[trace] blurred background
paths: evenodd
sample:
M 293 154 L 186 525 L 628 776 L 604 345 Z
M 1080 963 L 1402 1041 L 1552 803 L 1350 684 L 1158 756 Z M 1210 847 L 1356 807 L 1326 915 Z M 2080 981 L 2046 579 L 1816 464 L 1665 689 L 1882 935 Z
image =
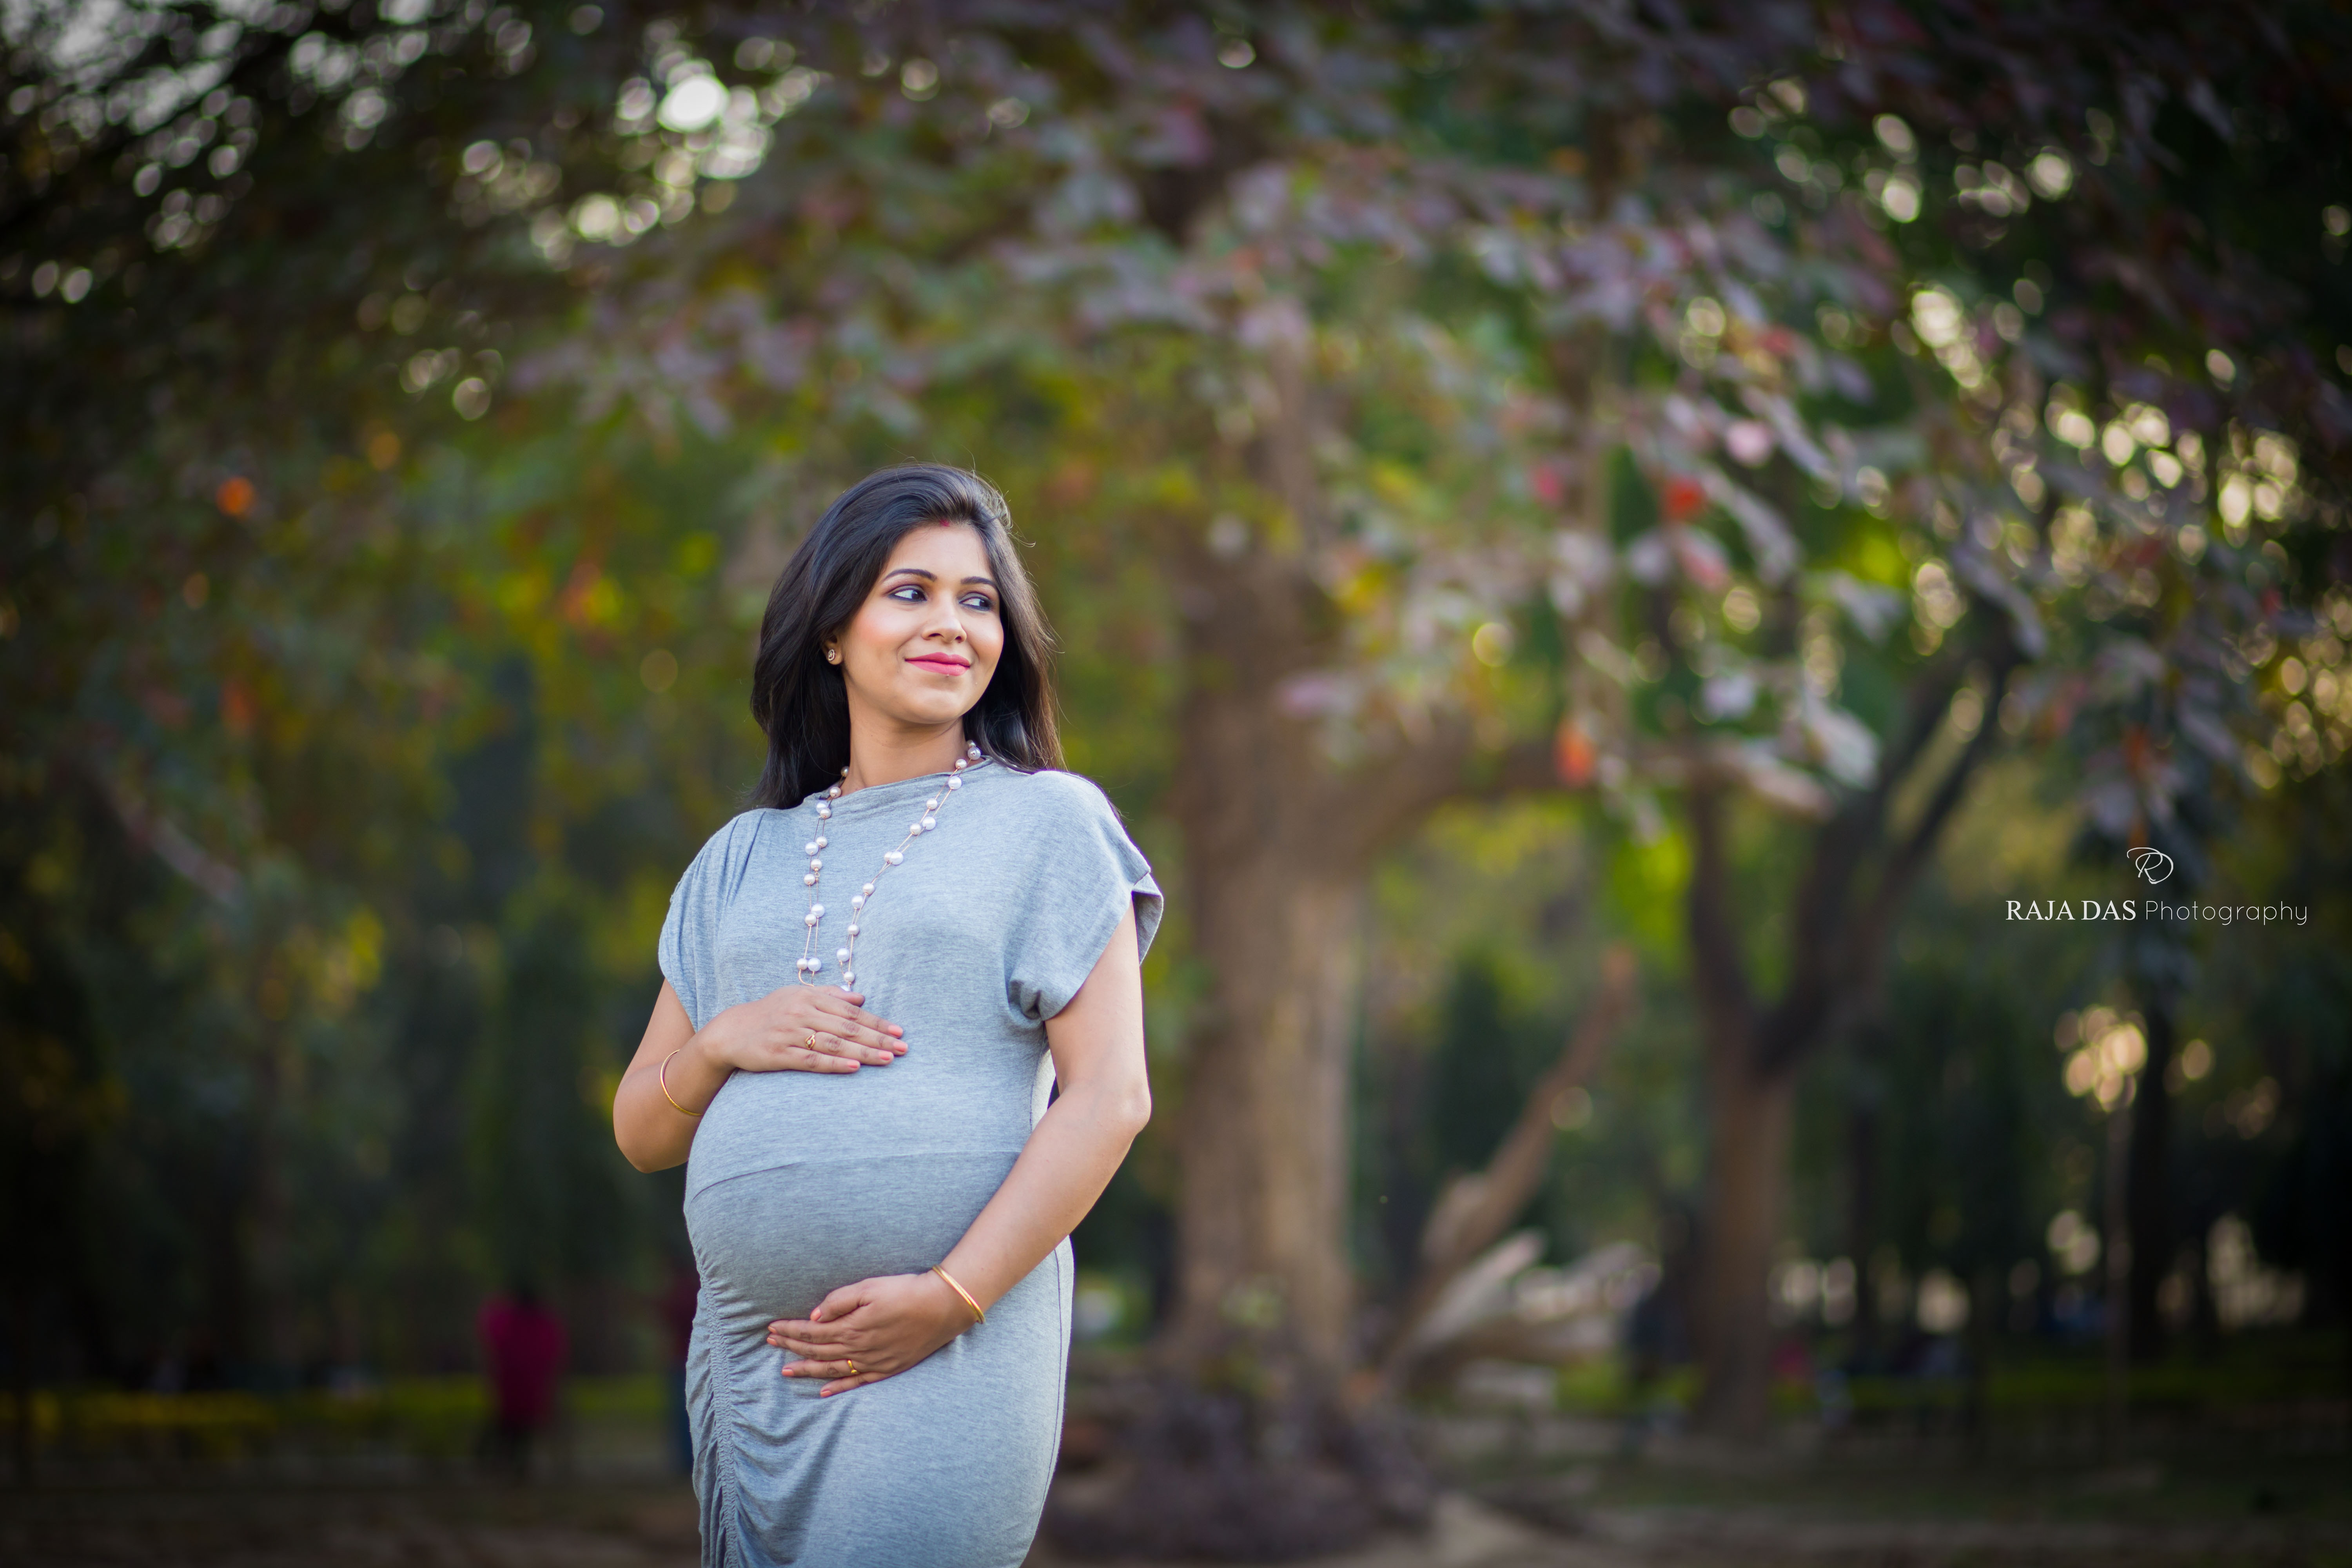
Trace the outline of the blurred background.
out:
M 288 1562 L 395 1548 L 423 1561 L 684 1561 L 695 1551 L 676 1378 L 694 1286 L 677 1175 L 638 1176 L 612 1146 L 609 1100 L 658 985 L 653 943 L 676 876 L 758 774 L 747 668 L 769 582 L 834 494 L 888 461 L 968 462 L 1004 489 L 1056 631 L 1070 763 L 1111 793 L 1171 896 L 1146 973 L 1158 1117 L 1082 1231 L 1070 1428 L 1041 1558 L 1129 1552 L 1249 1561 L 1370 1550 L 1400 1563 L 2251 1556 L 2314 1563 L 2352 1552 L 2352 533 L 2350 24 L 2336 6 L 1185 5 L 887 0 L 755 7 L 432 0 L 17 0 L 0 20 L 0 1538 L 19 1561 Z

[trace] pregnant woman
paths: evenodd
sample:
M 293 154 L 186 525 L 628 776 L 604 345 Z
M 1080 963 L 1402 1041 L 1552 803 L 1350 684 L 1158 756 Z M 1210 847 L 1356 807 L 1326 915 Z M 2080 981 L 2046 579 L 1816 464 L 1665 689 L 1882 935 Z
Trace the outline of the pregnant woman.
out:
M 713 836 L 679 881 L 658 942 L 664 987 L 614 1106 L 617 1142 L 639 1170 L 687 1164 L 685 1212 L 702 1280 L 687 1374 L 705 1564 L 1013 1568 L 1029 1551 L 1058 1449 L 1072 1300 L 1069 1233 L 1097 1198 L 1149 1115 L 1139 965 L 1162 910 L 1149 868 L 1099 790 L 1060 768 L 1046 665 L 1051 641 L 1011 541 L 1003 499 L 971 472 L 925 464 L 876 473 L 836 500 L 791 560 L 771 595 L 753 670 L 752 708 L 770 745 L 754 806 Z

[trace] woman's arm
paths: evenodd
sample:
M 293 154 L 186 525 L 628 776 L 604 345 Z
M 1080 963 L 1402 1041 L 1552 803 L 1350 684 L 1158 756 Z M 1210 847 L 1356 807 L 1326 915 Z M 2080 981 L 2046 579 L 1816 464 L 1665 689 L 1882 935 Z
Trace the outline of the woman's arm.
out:
M 1028 1274 L 1074 1229 L 1104 1191 L 1150 1113 L 1138 942 L 1132 901 L 1077 995 L 1045 1026 L 1060 1089 L 1057 1097 L 1033 1131 L 1010 1174 L 940 1265 L 986 1309 Z M 768 1342 L 803 1358 L 785 1366 L 785 1375 L 826 1377 L 826 1394 L 877 1380 L 917 1363 L 972 1323 L 971 1309 L 934 1273 L 872 1279 L 833 1291 L 807 1320 L 771 1323 Z
M 862 994 L 845 994 L 835 986 L 786 985 L 759 1000 L 723 1011 L 697 1032 L 670 984 L 665 980 L 639 1048 L 616 1090 L 613 1110 L 616 1143 L 634 1167 L 647 1173 L 677 1165 L 687 1160 L 700 1114 L 733 1071 L 856 1072 L 861 1064 L 886 1065 L 906 1051 L 899 1028 L 862 1009 Z

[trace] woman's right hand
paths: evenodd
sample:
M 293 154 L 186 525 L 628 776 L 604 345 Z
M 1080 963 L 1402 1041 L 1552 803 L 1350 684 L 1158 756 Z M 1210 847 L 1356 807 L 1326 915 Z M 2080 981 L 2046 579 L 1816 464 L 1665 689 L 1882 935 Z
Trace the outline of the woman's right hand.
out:
M 887 1065 L 906 1052 L 901 1028 L 862 1008 L 863 994 L 842 992 L 837 986 L 793 984 L 780 988 L 757 1000 L 725 1010 L 701 1030 L 698 1041 L 713 1061 L 737 1071 L 760 1072 L 797 1070 L 824 1073 L 856 1072 L 861 1065 Z
M 637 1051 L 614 1098 L 614 1134 L 621 1151 L 637 1169 L 647 1172 L 673 1167 L 688 1158 L 698 1121 L 733 1072 L 804 1071 L 824 1074 L 855 1073 L 863 1066 L 890 1063 L 907 1050 L 899 1027 L 863 1009 L 861 994 L 842 993 L 837 986 L 789 984 L 756 1001 L 721 1011 L 698 1033 L 669 982 L 665 979 Z

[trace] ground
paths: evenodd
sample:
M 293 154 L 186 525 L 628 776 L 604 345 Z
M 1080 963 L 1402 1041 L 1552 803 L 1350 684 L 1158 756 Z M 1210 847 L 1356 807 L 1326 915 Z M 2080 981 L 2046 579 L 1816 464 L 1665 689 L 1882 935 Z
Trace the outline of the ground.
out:
M 1597 1452 L 1599 1434 L 1570 1425 L 1507 1424 L 1433 1430 L 1431 1440 L 1452 1481 L 1426 1536 L 1391 1540 L 1316 1568 L 1793 1568 L 1797 1565 L 2005 1568 L 2064 1564 L 2352 1568 L 2352 1463 L 2341 1433 L 2308 1432 L 2291 1443 L 2207 1433 L 2150 1443 L 2129 1463 L 2105 1466 L 2089 1454 L 2018 1451 L 1975 1459 L 1935 1444 L 1792 1445 L 1758 1458 L 1662 1443 L 1639 1458 Z M 461 1473 L 363 1478 L 277 1468 L 47 1479 L 34 1488 L 0 1491 L 0 1562 L 32 1568 L 367 1568 L 375 1564 L 477 1568 L 687 1568 L 697 1561 L 693 1500 L 679 1482 L 624 1471 L 499 1485 Z M 1065 1568 L 1065 1562 L 1041 1547 L 1031 1568 Z

